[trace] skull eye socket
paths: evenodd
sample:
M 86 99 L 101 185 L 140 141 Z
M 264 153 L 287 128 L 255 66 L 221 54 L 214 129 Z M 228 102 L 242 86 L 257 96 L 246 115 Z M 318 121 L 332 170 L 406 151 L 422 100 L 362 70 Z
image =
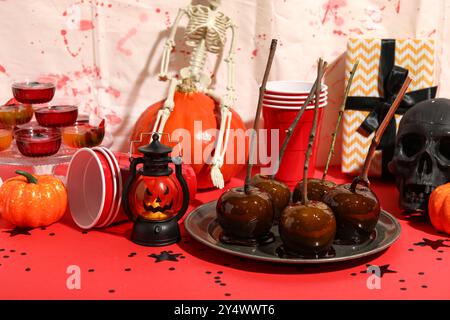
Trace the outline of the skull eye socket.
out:
M 403 135 L 400 140 L 400 145 L 403 152 L 407 157 L 411 157 L 415 155 L 421 151 L 425 145 L 426 139 L 425 137 L 416 133 L 409 133 L 404 135 Z
M 438 152 L 447 160 L 450 161 L 450 137 L 443 137 L 439 142 L 438 148 Z

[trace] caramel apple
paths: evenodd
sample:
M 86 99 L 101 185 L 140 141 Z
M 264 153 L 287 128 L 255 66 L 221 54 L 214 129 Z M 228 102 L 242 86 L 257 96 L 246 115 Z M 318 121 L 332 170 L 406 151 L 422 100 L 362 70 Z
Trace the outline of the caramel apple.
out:
M 274 218 L 274 222 L 277 223 L 282 211 L 288 206 L 290 199 L 291 193 L 289 187 L 285 184 L 281 182 L 271 178 L 269 176 L 257 174 L 251 178 L 251 185 L 256 187 L 268 193 L 270 196 L 273 204 L 275 217 Z
M 217 220 L 223 231 L 220 240 L 225 243 L 245 245 L 254 245 L 272 240 L 273 236 L 270 232 L 273 223 L 274 215 L 274 211 L 271 198 L 269 194 L 255 187 L 249 187 L 246 193 L 243 187 L 237 187 L 224 192 L 218 200 L 216 208 L 217 216 Z
M 325 253 L 330 249 L 336 234 L 336 219 L 331 209 L 323 202 L 310 200 L 307 205 L 297 204 L 287 207 L 282 213 L 279 224 L 279 231 L 284 247 L 285 252 L 289 254 L 305 256 L 316 256 Z
M 308 195 L 308 199 L 316 201 L 322 201 L 323 197 L 331 190 L 337 185 L 333 182 L 328 180 L 316 179 L 308 179 L 308 190 L 307 188 Z M 294 203 L 299 202 L 302 197 L 302 190 L 303 180 L 301 180 L 294 189 L 292 199 Z
M 328 253 L 330 249 L 334 239 L 336 231 L 336 221 L 332 210 L 323 202 L 308 199 L 308 191 L 309 179 L 305 178 L 302 182 L 302 194 L 301 201 L 293 205 L 287 207 L 282 213 L 279 223 L 279 231 L 281 239 L 283 243 L 283 248 L 286 253 L 292 255 L 297 255 L 317 258 Z M 316 100 L 314 117 L 305 158 L 304 171 L 304 177 L 307 177 L 308 168 L 317 127 L 318 113 L 318 97 L 320 93 L 320 85 L 316 90 Z M 326 64 L 320 58 L 319 63 L 317 82 L 319 83 L 323 75 Z
M 333 189 L 324 196 L 323 200 L 333 211 L 336 217 L 337 222 L 336 243 L 341 244 L 357 244 L 368 240 L 374 229 L 378 221 L 380 213 L 380 205 L 377 196 L 367 187 L 358 185 L 353 193 L 351 189 L 351 184 L 340 185 Z
M 271 196 L 266 192 L 258 188 L 251 185 L 252 160 L 250 161 L 254 152 L 255 146 L 255 135 L 253 134 L 251 138 L 249 157 L 247 161 L 247 172 L 244 186 L 231 189 L 223 193 L 218 200 L 216 207 L 217 221 L 223 230 L 219 240 L 228 244 L 253 246 L 259 244 L 265 244 L 274 241 L 274 236 L 270 231 L 273 224 L 274 214 L 274 208 Z M 277 39 L 272 39 L 269 56 L 266 67 L 260 91 L 253 127 L 253 133 L 258 132 L 258 125 L 262 107 L 263 96 L 273 60 L 277 43 Z
M 351 184 L 340 185 L 332 190 L 324 197 L 324 201 L 333 211 L 336 216 L 337 226 L 336 242 L 343 244 L 357 244 L 368 240 L 375 228 L 381 211 L 379 200 L 370 188 L 370 184 L 368 178 L 368 172 L 377 147 L 389 122 L 392 118 L 402 99 L 411 81 L 410 77 L 407 77 L 396 98 L 390 107 L 385 117 L 375 133 L 364 163 L 361 175 L 357 176 Z

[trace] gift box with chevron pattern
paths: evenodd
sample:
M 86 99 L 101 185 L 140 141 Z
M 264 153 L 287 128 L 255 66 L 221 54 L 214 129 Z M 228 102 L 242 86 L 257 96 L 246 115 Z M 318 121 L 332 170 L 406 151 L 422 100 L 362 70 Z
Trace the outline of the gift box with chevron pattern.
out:
M 346 81 L 354 63 L 358 60 L 359 66 L 355 75 L 349 96 L 362 97 L 383 97 L 383 77 L 380 73 L 389 74 L 383 70 L 388 63 L 384 62 L 390 59 L 390 66 L 399 66 L 409 70 L 409 75 L 413 80 L 407 92 L 431 87 L 434 83 L 435 53 L 435 44 L 433 40 L 406 39 L 402 40 L 370 39 L 349 39 L 347 47 L 346 64 Z M 373 133 L 366 137 L 357 131 L 370 112 L 367 108 L 349 108 L 348 103 L 343 118 L 343 130 L 342 171 L 351 174 L 357 174 L 361 170 L 372 139 Z M 389 155 L 383 150 L 377 150 L 370 169 L 369 175 L 378 177 L 386 175 L 386 163 L 391 159 L 386 159 Z M 397 129 L 401 118 L 401 114 L 395 114 Z M 390 52 L 385 49 L 386 45 L 391 46 Z

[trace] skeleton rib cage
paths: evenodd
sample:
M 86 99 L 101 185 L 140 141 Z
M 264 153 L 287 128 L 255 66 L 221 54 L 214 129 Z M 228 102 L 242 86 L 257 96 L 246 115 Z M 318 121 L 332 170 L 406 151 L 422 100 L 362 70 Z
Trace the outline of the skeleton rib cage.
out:
M 192 47 L 196 47 L 203 41 L 205 41 L 205 47 L 208 52 L 218 54 L 223 48 L 226 42 L 226 34 L 227 30 L 231 25 L 231 20 L 221 12 L 217 11 L 212 11 L 208 8 L 203 6 L 189 6 L 186 11 L 189 18 L 189 22 L 187 26 L 185 36 L 186 44 Z

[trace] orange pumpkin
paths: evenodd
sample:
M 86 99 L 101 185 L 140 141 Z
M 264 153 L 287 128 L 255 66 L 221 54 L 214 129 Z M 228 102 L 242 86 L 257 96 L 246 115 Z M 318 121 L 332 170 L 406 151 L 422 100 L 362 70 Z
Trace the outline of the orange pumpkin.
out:
M 220 124 L 220 114 L 219 107 L 214 99 L 209 96 L 199 92 L 183 92 L 177 91 L 174 96 L 174 109 L 165 125 L 164 132 L 170 134 L 174 140 L 179 140 L 183 148 L 183 158 L 184 162 L 190 164 L 196 173 L 199 188 L 203 189 L 213 187 L 210 177 L 210 165 L 205 163 L 205 158 L 202 154 L 214 155 L 213 150 L 216 133 L 212 130 L 218 131 Z M 231 133 L 228 143 L 224 161 L 221 171 L 226 182 L 228 181 L 242 169 L 246 161 L 248 154 L 248 137 L 243 135 L 240 137 Z M 156 103 L 145 110 L 140 117 L 135 125 L 132 135 L 132 140 L 139 140 L 140 134 L 152 130 L 159 110 L 163 106 L 164 100 Z M 243 129 L 242 133 L 245 133 L 246 128 L 240 117 L 236 112 L 232 111 L 231 130 Z M 178 135 L 181 132 L 176 129 L 186 129 L 190 134 L 190 141 L 183 141 L 183 137 Z M 135 146 L 136 148 L 149 142 L 146 138 L 144 143 Z M 234 155 L 227 157 L 227 153 Z M 138 150 L 134 148 L 134 153 Z
M 436 230 L 450 234 L 450 183 L 447 183 L 436 188 L 431 194 L 429 200 L 429 216 L 432 224 Z
M 20 175 L 12 178 L 4 182 L 0 189 L 0 217 L 12 224 L 21 228 L 31 227 L 32 228 L 49 225 L 59 220 L 65 212 L 67 207 L 67 193 L 64 185 L 58 178 L 48 175 L 34 175 L 17 169 L 16 173 Z

